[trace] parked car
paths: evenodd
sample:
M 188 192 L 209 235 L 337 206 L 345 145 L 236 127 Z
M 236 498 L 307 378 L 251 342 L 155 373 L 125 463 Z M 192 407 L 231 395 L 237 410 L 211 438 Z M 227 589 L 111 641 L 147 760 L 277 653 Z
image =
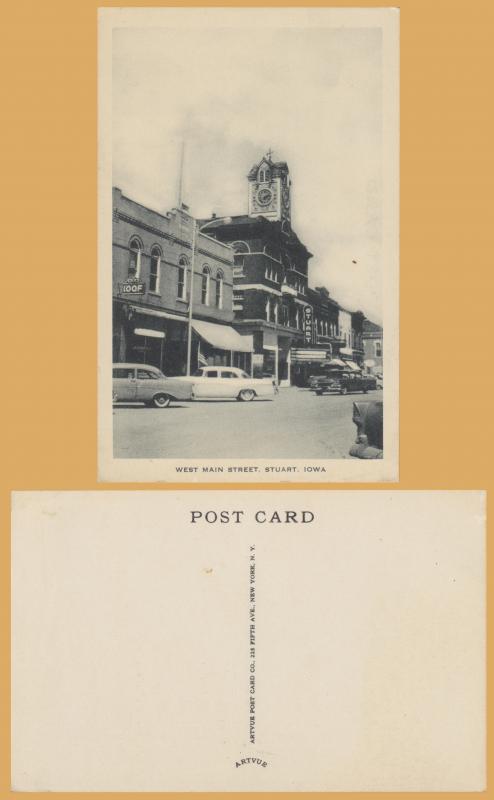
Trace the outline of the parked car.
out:
M 334 372 L 315 377 L 311 383 L 311 387 L 317 395 L 321 395 L 326 392 L 337 392 L 341 394 L 346 394 L 352 392 L 361 392 L 366 393 L 377 388 L 376 379 L 372 376 L 364 376 L 360 373 L 355 371 L 343 371 L 339 372 Z
M 173 400 L 192 400 L 192 384 L 188 380 L 177 377 L 167 377 L 156 367 L 144 364 L 130 363 L 114 363 L 113 368 L 113 402 L 142 402 L 147 405 L 163 408 L 168 407 Z
M 353 421 L 357 427 L 357 435 L 355 444 L 351 447 L 349 453 L 352 456 L 364 459 L 383 459 L 383 405 L 382 401 L 374 401 L 372 402 L 353 402 Z
M 273 399 L 278 392 L 276 381 L 272 377 L 266 378 L 252 378 L 244 371 L 238 368 L 230 367 L 205 366 L 200 368 L 189 378 L 183 378 L 193 384 L 193 399 L 236 399 L 240 401 L 251 401 L 255 398 Z

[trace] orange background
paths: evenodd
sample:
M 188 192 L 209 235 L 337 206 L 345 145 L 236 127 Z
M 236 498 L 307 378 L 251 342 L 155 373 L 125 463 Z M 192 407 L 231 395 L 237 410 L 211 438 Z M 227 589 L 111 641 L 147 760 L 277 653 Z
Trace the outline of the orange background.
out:
M 58 489 L 155 488 L 140 484 L 97 485 L 96 392 L 97 327 L 96 132 L 97 49 L 96 0 L 30 1 L 4 6 L 0 80 L 4 85 L 1 132 L 2 306 L 3 343 L 2 418 L 3 435 L 1 620 L 1 685 L 0 798 L 20 796 L 9 792 L 9 494 L 11 490 Z M 489 488 L 493 473 L 493 372 L 491 363 L 493 300 L 493 145 L 494 5 L 491 0 L 401 0 L 401 73 L 400 480 L 396 488 Z M 394 3 L 341 2 L 320 5 L 371 7 Z M 207 488 L 234 490 L 238 484 L 208 484 Z M 358 485 L 319 484 L 313 488 L 351 488 Z M 165 488 L 198 489 L 197 485 L 168 484 Z M 271 7 L 304 3 L 270 2 Z M 164 5 L 147 1 L 133 6 Z M 236 4 L 214 1 L 215 6 Z M 177 5 L 209 5 L 197 2 Z M 358 488 L 381 488 L 367 484 Z

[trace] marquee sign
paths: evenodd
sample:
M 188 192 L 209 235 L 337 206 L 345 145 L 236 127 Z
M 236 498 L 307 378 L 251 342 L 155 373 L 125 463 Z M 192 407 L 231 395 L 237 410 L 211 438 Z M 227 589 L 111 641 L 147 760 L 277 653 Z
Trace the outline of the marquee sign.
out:
M 313 334 L 312 313 L 312 306 L 304 306 L 304 338 L 307 343 L 311 343 Z

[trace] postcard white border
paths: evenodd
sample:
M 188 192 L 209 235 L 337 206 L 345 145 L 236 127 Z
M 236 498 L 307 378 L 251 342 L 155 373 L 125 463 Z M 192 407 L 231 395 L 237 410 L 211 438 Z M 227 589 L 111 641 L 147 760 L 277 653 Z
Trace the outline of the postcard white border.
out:
M 380 482 L 397 481 L 399 472 L 399 94 L 399 10 L 394 8 L 351 9 L 319 8 L 165 8 L 155 9 L 99 8 L 99 70 L 98 113 L 99 123 L 98 222 L 98 481 L 129 482 L 133 481 L 166 482 L 298 482 Z M 113 29 L 117 27 L 153 27 L 167 25 L 187 27 L 196 22 L 199 13 L 201 28 L 232 27 L 258 24 L 261 18 L 264 27 L 278 27 L 282 16 L 283 27 L 380 27 L 383 32 L 383 152 L 387 155 L 383 160 L 383 344 L 385 383 L 383 392 L 384 412 L 384 456 L 382 460 L 344 459 L 219 459 L 114 459 L 111 373 L 112 335 L 112 284 L 111 275 L 112 253 L 112 130 L 111 101 L 112 79 L 111 66 Z M 296 466 L 296 471 L 266 471 L 266 467 L 283 467 Z M 203 471 L 204 467 L 223 466 L 223 473 Z M 179 467 L 198 467 L 197 471 L 178 472 Z M 325 471 L 312 471 L 318 467 Z

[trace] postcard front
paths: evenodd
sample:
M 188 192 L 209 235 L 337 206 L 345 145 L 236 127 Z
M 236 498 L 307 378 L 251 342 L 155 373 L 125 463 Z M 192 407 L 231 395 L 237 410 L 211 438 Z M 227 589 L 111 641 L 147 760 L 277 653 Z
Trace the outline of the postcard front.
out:
M 17 791 L 265 791 L 482 791 L 485 781 L 485 610 L 484 496 L 481 492 L 277 491 L 43 492 L 14 494 L 12 553 L 12 784 Z
M 398 476 L 398 9 L 166 8 L 100 10 L 99 476 L 101 480 L 226 481 L 390 481 Z

